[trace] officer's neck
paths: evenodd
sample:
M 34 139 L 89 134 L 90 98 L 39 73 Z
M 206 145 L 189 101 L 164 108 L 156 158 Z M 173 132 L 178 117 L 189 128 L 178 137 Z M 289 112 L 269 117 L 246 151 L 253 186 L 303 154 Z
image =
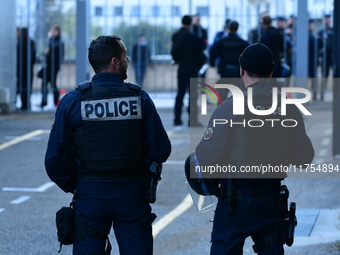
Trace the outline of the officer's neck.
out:
M 258 78 L 253 78 L 248 76 L 246 77 L 242 77 L 243 79 L 244 84 L 245 88 L 246 88 L 251 85 L 255 83 L 260 81 L 262 79 Z
M 267 77 L 255 76 L 250 76 L 247 71 L 246 71 L 243 69 L 241 69 L 240 75 L 241 75 L 243 82 L 245 88 L 246 88 L 251 85 L 257 82 L 262 81 L 266 81 L 266 83 L 271 76 L 272 76 L 272 71 Z

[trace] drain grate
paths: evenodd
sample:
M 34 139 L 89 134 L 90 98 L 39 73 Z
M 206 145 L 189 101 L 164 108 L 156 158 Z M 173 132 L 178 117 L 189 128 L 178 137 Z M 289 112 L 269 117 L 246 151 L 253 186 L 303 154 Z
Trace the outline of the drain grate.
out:
M 296 213 L 297 221 L 298 219 L 298 224 L 296 228 L 295 229 L 295 237 L 307 237 L 310 235 L 318 216 L 320 211 L 320 209 L 297 209 Z

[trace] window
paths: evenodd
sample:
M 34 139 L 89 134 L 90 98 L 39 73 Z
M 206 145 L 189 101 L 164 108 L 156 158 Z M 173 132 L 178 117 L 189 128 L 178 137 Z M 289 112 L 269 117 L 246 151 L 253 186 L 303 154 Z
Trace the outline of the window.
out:
M 95 7 L 95 16 L 103 16 L 103 8 L 101 7 Z
M 171 16 L 181 16 L 180 9 L 180 7 L 178 6 L 171 6 Z
M 115 5 L 114 10 L 113 14 L 114 12 L 114 16 L 123 16 L 123 7 L 121 6 L 116 6 Z
M 201 15 L 199 16 L 209 16 L 209 7 L 207 6 L 198 6 L 197 9 L 197 13 Z
M 160 16 L 160 7 L 158 6 L 152 6 L 152 16 L 153 16 L 155 17 Z
M 131 15 L 134 16 L 140 16 L 140 6 L 133 6 L 131 11 Z

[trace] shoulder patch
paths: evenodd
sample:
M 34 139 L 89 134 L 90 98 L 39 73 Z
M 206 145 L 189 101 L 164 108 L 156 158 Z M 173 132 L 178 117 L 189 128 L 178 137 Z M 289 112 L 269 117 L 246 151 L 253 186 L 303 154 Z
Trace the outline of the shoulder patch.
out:
M 51 130 L 51 132 L 54 128 L 55 124 L 55 116 L 52 121 Z
M 204 134 L 203 138 L 205 139 L 203 140 L 209 140 L 213 135 L 213 130 L 210 126 L 209 129 L 208 127 Z

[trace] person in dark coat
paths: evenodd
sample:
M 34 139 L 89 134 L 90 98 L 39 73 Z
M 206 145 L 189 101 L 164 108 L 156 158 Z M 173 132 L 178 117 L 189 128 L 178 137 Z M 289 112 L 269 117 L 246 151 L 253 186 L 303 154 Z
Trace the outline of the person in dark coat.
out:
M 278 29 L 272 26 L 272 20 L 270 16 L 267 15 L 262 18 L 262 26 L 264 30 L 260 42 L 268 47 L 272 52 L 274 60 L 274 66 L 272 78 L 276 78 L 281 77 L 281 60 L 283 56 L 283 38 Z
M 30 97 L 32 92 L 33 74 L 33 70 L 36 59 L 36 46 L 34 41 L 29 37 L 29 33 L 28 28 L 22 27 L 17 30 L 18 34 L 17 49 L 17 68 L 16 72 L 17 76 L 17 94 L 19 94 L 21 99 L 21 110 L 28 110 L 31 108 Z
M 182 27 L 172 35 L 172 48 L 180 52 L 174 55 L 172 52 L 173 57 L 178 54 L 179 58 L 175 60 L 178 65 L 178 69 L 177 73 L 178 77 L 178 84 L 177 93 L 175 101 L 174 114 L 174 126 L 179 126 L 183 125 L 182 118 L 181 119 L 182 114 L 183 100 L 186 92 L 189 92 L 189 104 L 187 109 L 190 117 L 188 124 L 190 126 L 203 126 L 198 120 L 197 93 L 194 88 L 190 89 L 190 78 L 197 78 L 199 74 L 198 73 L 200 69 L 206 61 L 206 56 L 201 54 L 206 47 L 206 42 L 190 31 L 190 26 L 193 19 L 188 15 L 182 16 Z
M 151 55 L 150 48 L 144 34 L 140 34 L 139 38 L 137 43 L 133 45 L 132 54 L 132 60 L 134 68 L 136 81 L 140 86 L 143 86 L 143 83 L 144 79 L 150 60 Z
M 48 48 L 46 49 L 45 56 L 45 62 L 46 66 L 38 73 L 38 77 L 42 78 L 42 101 L 40 106 L 43 107 L 47 105 L 48 83 L 50 83 L 53 93 L 54 101 L 54 105 L 57 106 L 59 99 L 60 94 L 59 90 L 57 86 L 57 76 L 64 58 L 64 43 L 61 37 L 61 31 L 60 26 L 56 25 L 51 28 L 49 32 Z
M 321 65 L 322 75 L 322 80 L 320 96 L 320 100 L 323 101 L 324 99 L 324 94 L 327 89 L 328 76 L 333 65 L 333 30 L 331 26 L 331 16 L 328 14 L 324 16 L 324 28 L 319 31 L 317 35 L 318 39 L 318 43 L 319 55 L 320 56 L 322 60 L 320 64 Z
M 249 44 L 244 40 L 240 38 L 237 34 L 239 24 L 235 20 L 230 23 L 228 36 L 221 39 L 213 45 L 210 49 L 210 65 L 214 68 L 217 59 L 221 59 L 218 63 L 218 72 L 221 78 L 233 78 L 228 83 L 233 84 L 237 86 L 242 89 L 244 89 L 241 82 L 240 77 L 240 73 L 239 56 L 243 51 Z M 227 95 L 225 95 L 228 91 L 224 89 L 220 89 L 219 93 L 223 99 L 227 99 Z
M 208 36 L 207 29 L 203 28 L 201 24 L 201 17 L 199 13 L 198 13 L 192 17 L 192 23 L 190 29 L 190 31 L 197 35 L 200 38 L 205 42 L 207 48 L 208 42 Z M 200 70 L 199 77 L 203 78 L 202 81 L 203 83 L 206 76 L 206 69 L 204 70 Z M 202 59 L 208 60 L 205 52 L 206 48 L 199 53 Z M 205 63 L 206 64 L 204 60 L 202 63 L 202 67 Z

